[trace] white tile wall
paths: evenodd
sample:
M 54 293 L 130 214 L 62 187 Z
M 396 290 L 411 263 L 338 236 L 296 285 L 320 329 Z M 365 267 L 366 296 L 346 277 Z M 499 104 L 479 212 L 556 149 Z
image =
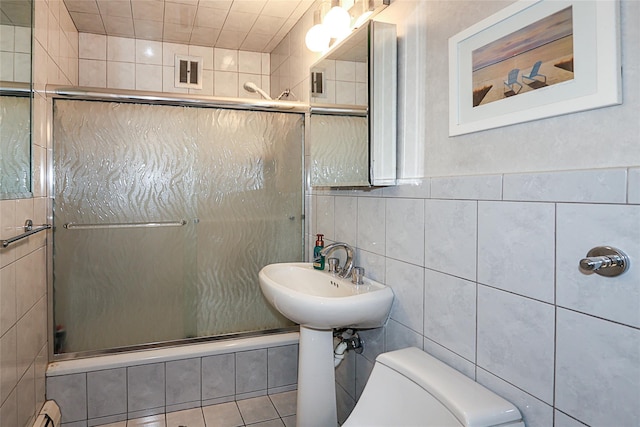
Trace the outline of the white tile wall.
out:
M 164 42 L 157 42 L 137 39 L 81 33 L 79 37 L 79 82 L 81 86 L 176 93 L 187 93 L 216 96 L 250 98 L 260 98 L 259 94 L 249 93 L 243 89 L 244 82 L 253 82 L 268 93 L 270 92 L 270 59 L 269 54 Z M 175 55 L 187 55 L 202 58 L 203 64 L 203 88 L 199 89 L 176 88 L 174 84 L 175 80 Z
M 296 390 L 298 345 L 294 344 L 277 346 L 254 350 L 204 356 L 153 363 L 154 359 L 150 358 L 147 362 L 134 361 L 129 366 L 92 370 L 85 372 L 58 375 L 51 374 L 47 380 L 47 398 L 56 400 L 63 414 L 63 425 L 79 424 L 92 426 L 200 407 L 213 418 L 214 412 L 226 410 L 227 406 L 221 405 L 213 409 L 211 405 L 237 400 L 243 416 L 265 419 L 257 414 L 250 414 L 255 405 L 245 400 L 265 396 Z M 273 403 L 279 412 L 276 419 L 295 412 L 285 394 Z M 0 339 L 0 352 L 4 348 Z M 9 339 L 13 336 L 5 334 Z
M 553 201 L 607 203 L 626 203 L 626 177 L 627 171 L 623 169 L 606 170 L 596 171 L 576 171 L 530 174 L 514 174 L 506 175 L 503 183 L 504 200 Z
M 425 251 L 424 266 L 428 268 L 471 280 L 476 280 L 477 226 L 477 202 L 473 201 L 443 200 L 425 200 L 425 241 L 424 245 Z
M 640 204 L 640 167 L 638 168 L 630 168 L 628 171 L 628 203 L 633 204 Z
M 533 300 L 484 286 L 479 286 L 477 309 L 478 313 L 477 326 L 477 365 L 510 383 L 515 384 L 528 393 L 548 403 L 553 403 L 554 321 L 554 307 L 549 304 L 543 304 Z
M 29 78 L 31 74 L 31 62 L 30 58 L 31 48 L 31 32 L 29 28 L 17 27 L 10 25 L 0 25 L 0 81 L 30 82 Z
M 580 420 L 589 425 L 610 425 L 631 426 L 640 424 L 640 414 L 638 409 L 640 370 L 640 331 L 638 330 L 583 314 L 559 308 L 557 315 L 556 394 L 556 407 L 563 412 Z
M 578 268 L 579 261 L 592 246 L 607 244 L 624 249 L 633 261 L 640 256 L 640 213 L 638 204 L 593 202 L 593 196 L 584 192 L 580 183 L 610 179 L 627 190 L 622 200 L 633 200 L 634 175 L 625 168 L 578 173 L 582 180 L 571 180 L 564 174 L 553 175 L 560 181 L 568 180 L 579 186 L 586 201 L 565 202 L 572 187 L 562 182 L 563 191 L 546 194 L 542 203 L 537 194 L 530 200 L 510 201 L 502 192 L 502 182 L 548 182 L 549 174 L 496 175 L 425 179 L 418 184 L 367 191 L 309 190 L 312 223 L 309 229 L 319 233 L 334 229 L 335 239 L 356 246 L 356 264 L 365 267 L 367 275 L 392 287 L 395 297 L 390 318 L 385 328 L 361 332 L 366 344 L 364 353 L 355 357 L 355 366 L 345 367 L 356 372 L 341 371 L 337 384 L 340 411 L 349 411 L 355 402 L 377 354 L 409 346 L 419 347 L 514 403 L 523 413 L 527 426 L 636 425 L 640 410 L 626 400 L 640 397 L 638 302 L 638 273 L 632 269 L 616 279 L 584 274 Z M 412 234 L 424 235 L 424 260 L 406 260 L 416 251 Z M 608 396 L 622 397 L 624 410 L 618 411 Z M 384 250 L 379 249 L 382 236 L 385 242 Z M 417 214 L 424 205 L 424 218 Z
M 494 202 L 483 201 L 478 203 L 478 282 L 547 302 L 554 302 L 554 272 L 553 268 L 554 252 L 554 204 Z M 546 265 L 550 268 L 539 268 Z
M 424 336 L 432 341 L 436 342 L 468 360 L 474 360 L 476 355 L 476 286 L 474 282 L 437 272 L 429 269 L 425 269 L 424 304 Z
M 0 424 L 10 426 L 30 426 L 45 399 L 45 373 L 48 351 L 46 265 L 45 248 L 48 233 L 40 233 L 0 251 Z M 47 84 L 78 85 L 78 35 L 67 10 L 61 1 L 36 1 L 34 15 L 33 73 L 30 72 L 28 53 L 32 45 L 26 29 L 14 30 L 12 41 L 13 45 L 13 73 L 25 78 L 32 74 L 35 91 L 33 101 L 33 198 L 28 199 L 0 201 L 0 237 L 7 238 L 20 233 L 26 219 L 30 217 L 37 225 L 47 222 L 49 209 L 47 167 L 51 157 L 51 144 L 48 138 L 50 116 L 47 112 L 51 106 L 43 92 Z M 1 73 L 0 79 L 5 80 L 5 63 L 6 28 L 0 26 L 2 32 Z M 15 65 L 23 68 L 16 70 Z
M 640 327 L 640 269 L 632 267 L 640 252 L 640 205 L 625 205 L 557 204 L 556 265 L 556 291 L 557 305 L 635 327 Z M 618 248 L 631 257 L 631 267 L 626 273 L 613 279 L 598 275 L 584 272 L 576 267 L 578 261 L 586 255 L 588 250 L 594 247 L 607 245 Z
M 421 265 L 425 255 L 425 241 L 424 237 L 425 231 L 425 210 L 423 201 L 415 199 L 399 199 L 386 199 L 385 227 L 386 229 L 386 239 L 385 252 L 389 254 L 394 254 L 394 258 L 412 264 Z

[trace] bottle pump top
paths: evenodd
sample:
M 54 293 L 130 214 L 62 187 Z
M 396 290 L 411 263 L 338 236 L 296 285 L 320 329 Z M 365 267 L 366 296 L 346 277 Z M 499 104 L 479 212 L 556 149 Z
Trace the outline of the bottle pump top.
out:
M 323 234 L 317 234 L 317 239 L 315 243 L 315 246 L 319 246 L 324 247 Z

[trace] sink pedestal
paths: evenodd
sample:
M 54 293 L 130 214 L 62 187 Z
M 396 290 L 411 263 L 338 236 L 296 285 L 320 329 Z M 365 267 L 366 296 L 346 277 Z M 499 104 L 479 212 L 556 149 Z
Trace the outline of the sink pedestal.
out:
M 335 374 L 333 358 L 333 336 L 332 329 L 321 330 L 300 326 L 298 374 L 297 405 L 296 427 L 332 427 L 337 425 L 337 417 L 335 383 Z
M 358 329 L 381 327 L 388 317 L 394 298 L 391 288 L 368 278 L 364 278 L 364 283 L 356 286 L 349 280 L 327 272 L 314 269 L 312 263 L 279 263 L 265 266 L 259 273 L 260 287 L 267 301 L 280 313 L 300 326 L 297 415 L 297 427 L 335 427 L 337 423 L 337 413 L 333 348 L 333 328 L 342 328 L 347 327 Z

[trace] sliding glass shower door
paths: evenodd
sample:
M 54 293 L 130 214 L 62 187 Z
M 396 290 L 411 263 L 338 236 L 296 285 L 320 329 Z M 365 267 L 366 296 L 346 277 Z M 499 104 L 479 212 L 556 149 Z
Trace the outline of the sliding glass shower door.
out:
M 56 100 L 54 112 L 54 162 L 55 184 L 54 217 L 54 316 L 59 332 L 59 352 L 83 352 L 182 339 L 280 328 L 292 325 L 263 300 L 256 275 L 262 266 L 273 262 L 301 260 L 303 251 L 302 218 L 302 149 L 303 117 L 298 114 L 68 100 Z

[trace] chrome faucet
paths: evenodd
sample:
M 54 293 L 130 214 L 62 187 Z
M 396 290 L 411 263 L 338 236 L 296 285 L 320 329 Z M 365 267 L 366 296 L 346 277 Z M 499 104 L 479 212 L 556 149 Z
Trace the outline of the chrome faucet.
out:
M 321 250 L 320 254 L 325 257 L 327 257 L 333 252 L 338 249 L 344 249 L 346 253 L 346 258 L 344 267 L 339 270 L 338 276 L 342 278 L 348 278 L 351 274 L 353 268 L 354 252 L 353 248 L 349 245 L 345 243 L 340 242 L 336 242 L 327 246 Z

